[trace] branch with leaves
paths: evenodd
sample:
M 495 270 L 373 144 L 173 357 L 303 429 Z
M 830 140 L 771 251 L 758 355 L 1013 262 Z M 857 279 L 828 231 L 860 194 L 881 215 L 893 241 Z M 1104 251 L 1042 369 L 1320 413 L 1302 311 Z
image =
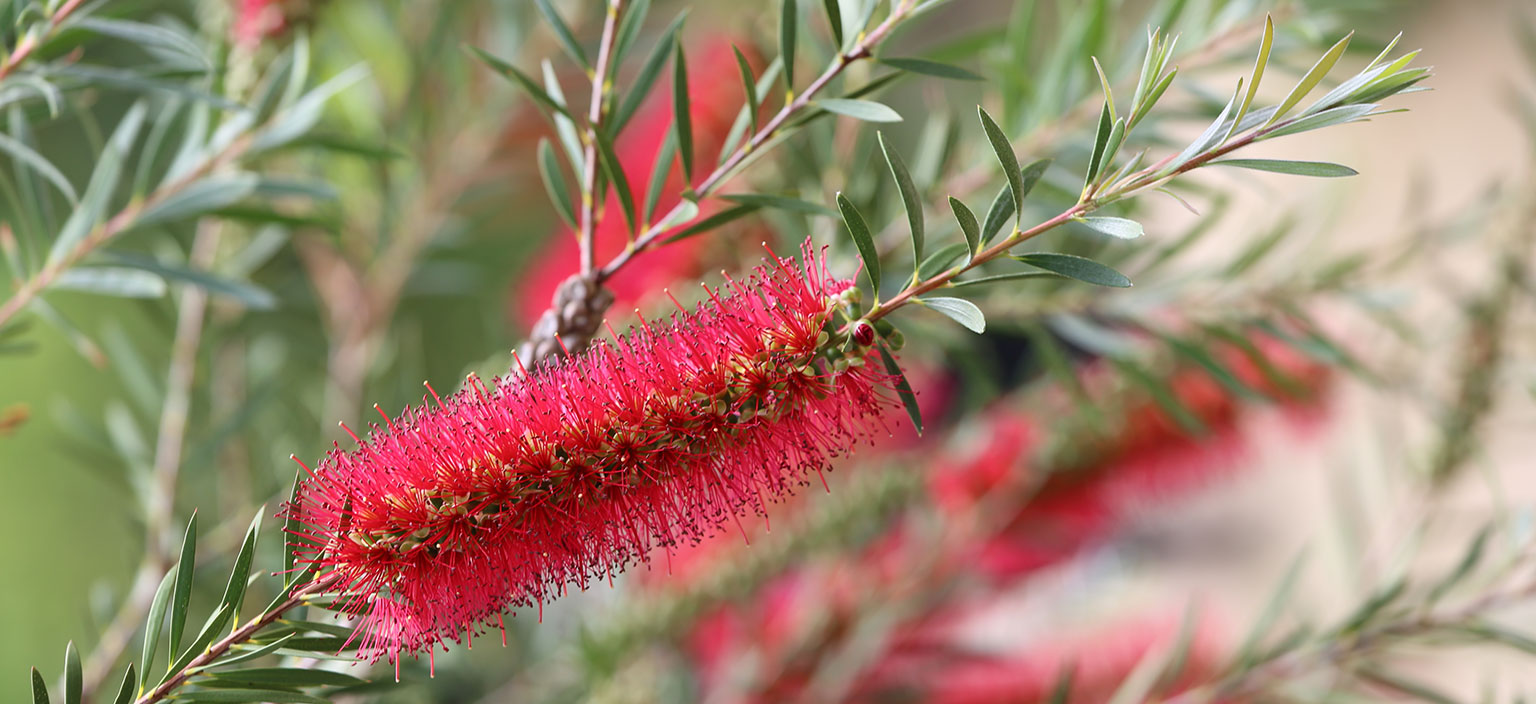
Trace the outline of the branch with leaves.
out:
M 264 508 L 243 535 L 221 595 L 199 629 L 193 605 L 201 568 L 227 556 L 199 555 L 197 518 L 189 522 L 176 563 L 154 589 L 130 598 L 88 668 L 72 645 L 66 653 L 65 701 L 96 691 L 148 608 L 140 654 L 113 701 L 320 701 L 362 693 L 368 673 L 313 667 L 321 661 L 393 660 L 425 653 L 432 669 L 442 644 L 505 628 L 500 615 L 613 575 L 659 549 L 694 540 L 792 490 L 870 436 L 885 406 L 903 405 L 916 428 L 944 426 L 923 416 L 896 354 L 919 322 L 890 315 L 912 305 L 933 309 L 978 334 L 988 329 L 984 306 L 946 293 L 1001 289 L 1000 284 L 1049 279 L 1086 298 L 1085 319 L 1102 292 L 1075 286 L 1129 287 L 1132 278 L 1111 265 L 1131 258 L 1022 248 L 1045 233 L 1073 227 L 1121 241 L 1143 236 L 1132 199 L 1211 165 L 1331 178 L 1355 173 L 1334 163 L 1238 158 L 1234 153 L 1274 138 L 1366 120 L 1429 75 L 1390 44 L 1354 75 L 1329 83 L 1351 40 L 1341 39 L 1272 107 L 1255 104 L 1277 42 L 1271 20 L 1217 27 L 1195 52 L 1221 52 L 1232 37 L 1258 36 L 1258 57 L 1210 126 L 1184 150 L 1158 158 L 1165 134 L 1148 128 L 1175 79 L 1176 36 L 1152 30 L 1134 90 L 1112 91 L 1113 63 L 1064 53 L 1056 83 L 1075 70 L 1096 76 L 1103 96 L 1081 179 L 1072 179 L 1064 207 L 1037 221 L 1025 208 L 1059 195 L 1062 169 L 1046 159 L 1023 163 L 1011 135 L 1027 124 L 983 96 L 975 134 L 1001 165 L 1004 189 L 981 216 L 964 203 L 976 169 L 939 178 L 959 241 L 942 242 L 895 137 L 862 132 L 860 123 L 899 120 L 896 110 L 870 98 L 905 77 L 973 78 L 976 74 L 941 61 L 885 56 L 894 35 L 944 5 L 938 1 L 824 2 L 825 26 L 798 15 L 810 2 L 776 3 L 778 57 L 759 75 L 741 50 L 733 51 L 746 99 L 711 169 L 694 133 L 682 15 L 668 25 L 622 91 L 626 55 L 644 33 L 649 1 L 604 0 L 599 22 L 573 28 L 549 0 L 529 4 L 588 82 L 584 112 L 569 102 L 549 61 L 540 80 L 481 50 L 478 57 L 529 94 L 554 127 L 531 160 L 578 245 L 579 262 L 517 359 L 522 374 L 487 384 L 472 374 L 461 391 L 383 418 L 366 440 L 342 424 L 359 449 L 335 451 L 300 473 L 282 510 L 282 566 L 261 577 L 256 546 Z M 185 115 L 196 124 L 163 176 L 150 180 L 163 139 L 176 132 L 181 113 L 134 106 L 108 139 L 82 196 L 57 172 L 9 149 L 31 181 L 52 181 L 74 212 L 60 228 L 0 229 L 17 290 L 0 308 L 0 327 L 61 287 L 148 292 L 166 276 L 204 286 L 181 301 L 152 474 L 161 485 L 146 520 L 151 541 L 173 521 L 177 479 L 191 439 L 199 337 L 212 332 L 207 293 L 255 288 L 211 277 L 220 219 L 285 188 L 250 170 L 289 166 L 277 148 L 300 143 L 349 76 L 310 89 L 309 46 L 301 40 L 276 60 L 250 107 L 204 102 Z M 436 182 L 456 160 L 442 157 L 417 191 L 390 187 L 402 175 L 382 161 L 365 166 L 383 194 L 416 193 L 423 226 L 395 241 L 383 214 L 373 239 L 314 228 L 301 243 L 311 279 L 323 280 L 336 262 L 359 279 L 346 296 L 320 292 L 326 315 L 368 317 L 357 335 L 330 344 L 356 352 L 327 412 L 353 413 L 367 378 L 394 363 L 378 346 L 432 248 L 455 248 L 449 228 L 482 171 Z M 664 322 L 642 318 L 631 334 L 595 339 L 613 299 L 605 287 L 651 252 L 771 208 L 823 220 L 811 243 L 839 224 L 851 235 L 858 262 L 807 244 L 798 259 L 774 255 L 750 276 L 701 292 L 705 300 Z M 923 479 L 894 472 L 853 482 L 844 500 L 698 589 L 641 605 L 589 648 L 595 659 L 624 660 L 653 634 L 676 634 L 708 607 L 757 586 L 817 550 L 858 544 L 850 525 L 881 523 L 919 503 Z M 1406 638 L 1458 629 L 1493 606 L 1530 596 L 1518 586 L 1453 610 L 1404 612 L 1404 587 L 1370 595 L 1370 617 L 1290 649 L 1269 650 L 1210 686 L 1213 696 L 1263 691 L 1282 676 L 1328 667 L 1351 668 L 1355 655 Z M 1193 363 L 1224 385 L 1253 390 L 1210 350 L 1225 344 L 1252 358 L 1237 327 L 1189 319 L 1138 326 L 1161 346 L 1155 359 L 1085 354 L 1179 424 L 1201 424 L 1151 371 Z M 874 156 L 893 179 L 895 199 L 867 198 L 871 179 L 851 180 L 831 208 L 777 192 L 720 193 L 758 158 L 791 176 L 797 155 L 778 147 L 807 134 L 842 157 Z M 914 593 L 891 594 L 895 618 L 942 603 L 966 577 L 961 564 L 928 570 L 1000 522 L 1053 478 L 1012 486 L 958 521 L 968 529 L 914 549 Z M 614 146 L 671 61 L 673 121 L 645 192 L 632 182 Z M 130 231 L 195 226 L 186 268 L 169 269 L 116 248 Z M 871 653 L 841 642 L 815 667 L 817 694 L 844 696 Z M 1298 294 L 1262 327 L 1298 347 L 1321 347 Z M 1031 348 L 1064 373 L 1073 407 L 1085 382 L 1052 332 Z M 1075 414 L 1064 413 L 1048 465 L 1104 438 L 1077 431 Z M 1079 15 L 1064 13 L 1070 43 L 1106 31 L 1107 2 Z M 898 203 L 910 250 L 882 245 L 870 223 Z M 604 218 L 623 218 L 625 249 L 603 262 L 595 245 Z M 115 208 L 128 155 L 141 145 L 139 188 Z M 1041 297 L 1038 310 L 1003 321 L 1035 331 L 1062 309 Z M 819 36 L 828 62 L 808 83 L 795 77 Z M 658 207 L 674 166 L 684 175 L 676 205 Z M 35 266 L 19 243 L 45 242 L 50 255 Z M 159 574 L 170 555 L 150 551 L 141 572 Z M 34 701 L 48 701 L 46 678 L 32 671 Z M 253 615 L 240 613 L 255 592 L 271 599 Z M 1149 250 L 1150 268 L 1185 245 Z M 1079 92 L 1047 91 L 1070 112 Z M 449 573 L 478 575 L 473 588 L 451 585 Z M 913 158 L 939 176 L 945 158 Z M 1239 259 L 1262 257 L 1270 245 L 1259 241 Z M 75 6 L 68 3 L 46 21 L 59 26 Z M 328 620 L 298 614 L 311 608 L 336 614 Z M 477 133 L 469 152 L 490 143 Z

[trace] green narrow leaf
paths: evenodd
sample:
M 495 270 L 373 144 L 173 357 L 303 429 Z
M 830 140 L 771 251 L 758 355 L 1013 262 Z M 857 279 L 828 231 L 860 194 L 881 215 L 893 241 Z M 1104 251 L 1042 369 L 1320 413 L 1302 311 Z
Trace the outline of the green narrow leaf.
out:
M 291 541 L 302 540 L 298 534 L 302 527 L 296 512 L 292 512 L 285 520 L 283 528 L 283 571 L 284 587 L 292 587 L 297 553 L 295 544 Z M 296 471 L 289 495 L 289 506 L 298 506 L 299 491 L 305 472 L 301 469 Z M 286 588 L 279 592 L 287 592 Z
M 129 663 L 126 669 L 125 674 L 117 694 L 113 700 L 114 704 L 131 704 L 135 693 L 135 664 Z
M 1159 173 L 1164 174 L 1172 174 L 1192 160 L 1209 150 L 1219 146 L 1227 133 L 1221 129 L 1232 113 L 1241 97 L 1244 79 L 1239 78 L 1231 98 L 1225 105 L 1217 117 L 1200 136 L 1189 144 L 1179 155 L 1169 162 Z
M 685 53 L 682 44 L 675 44 L 673 96 L 674 116 L 674 125 L 681 162 L 685 179 L 691 183 L 693 178 L 694 143 Z
M 52 288 L 128 298 L 140 298 L 151 299 L 163 297 L 167 289 L 165 281 L 156 274 L 137 269 L 118 267 L 95 266 L 69 269 L 60 274 L 53 284 Z
M 272 642 L 258 647 L 250 645 L 243 646 L 237 645 L 237 649 L 243 649 L 241 653 L 218 660 L 211 664 L 208 668 L 224 667 L 266 656 L 284 647 L 289 640 L 297 637 L 297 633 L 289 633 Z
M 177 568 L 173 568 L 164 575 L 151 603 L 144 633 L 139 664 L 141 668 L 139 687 L 147 685 L 149 676 L 157 649 L 164 619 L 165 611 L 169 602 L 176 579 Z
M 978 113 L 988 139 L 1004 171 L 1013 197 L 1016 230 L 1021 216 L 1024 195 L 1023 180 L 1018 160 L 1005 134 L 986 111 L 978 105 Z
M 960 201 L 953 197 L 949 197 L 949 203 L 956 219 L 958 222 L 966 241 L 966 245 L 973 258 L 980 248 L 980 227 L 973 212 Z
M 890 148 L 884 138 L 883 132 L 877 131 L 877 140 L 898 188 L 908 219 L 913 249 L 914 272 L 917 264 L 922 260 L 924 245 L 924 221 L 921 202 L 909 171 L 899 154 Z
M 469 46 L 468 49 L 479 59 L 499 74 L 515 83 L 526 92 L 537 102 L 549 109 L 569 119 L 573 119 L 566 107 L 552 98 L 543 88 L 530 77 L 511 64 L 477 47 Z
M 1226 268 L 1223 275 L 1232 278 L 1237 278 L 1259 263 L 1291 233 L 1295 224 L 1292 218 L 1284 218 L 1263 235 L 1252 240 Z
M 1094 230 L 1107 235 L 1121 239 L 1135 239 L 1144 235 L 1144 230 L 1140 223 L 1125 218 L 1102 216 L 1078 218 L 1078 221 Z
M 986 326 L 984 313 L 973 303 L 964 299 L 948 297 L 929 297 L 917 299 L 926 306 L 945 315 L 970 330 L 979 334 L 984 332 Z
M 834 46 L 838 48 L 842 47 L 844 43 L 843 24 L 840 8 L 840 0 L 823 0 L 824 9 L 828 19 L 830 30 L 833 36 Z
M 1233 119 L 1232 129 L 1228 132 L 1227 137 L 1229 139 L 1247 114 L 1255 96 L 1265 71 L 1273 44 L 1273 24 L 1272 19 L 1267 13 L 1259 52 L 1248 82 L 1248 89 Z
M 1105 98 L 1105 108 L 1111 120 L 1116 119 L 1118 115 L 1115 107 L 1112 90 L 1108 79 L 1101 65 L 1096 56 L 1090 57 L 1101 83 L 1101 88 Z
M 947 245 L 930 254 L 918 268 L 918 279 L 927 280 L 950 268 L 959 258 L 966 254 L 969 248 L 968 243 L 960 242 Z
M 351 687 L 366 683 L 368 681 L 344 673 L 326 670 L 299 668 L 271 667 L 243 669 L 229 672 L 211 673 L 213 680 L 221 684 L 241 684 L 300 688 L 305 687 L 332 686 Z
M 733 43 L 732 48 L 744 88 L 745 100 L 744 109 L 748 117 L 751 130 L 754 135 L 758 130 L 758 100 L 756 86 L 756 79 L 748 62 L 740 50 Z M 835 6 L 837 0 L 827 0 Z
M 1405 593 L 1408 585 L 1406 578 L 1399 577 L 1387 587 L 1378 591 L 1365 602 L 1360 605 L 1340 629 L 1342 633 L 1355 633 L 1365 627 L 1375 616 Z
M 1368 116 L 1380 106 L 1373 103 L 1342 106 L 1321 111 L 1283 124 L 1257 138 L 1255 142 L 1361 120 Z
M 556 129 L 556 136 L 566 156 L 573 173 L 580 174 L 584 172 L 585 155 L 583 141 L 574 120 L 566 116 L 557 113 L 551 116 Z M 545 87 L 552 100 L 565 107 L 569 105 L 552 62 L 547 59 L 541 62 L 541 66 Z
M 194 510 L 186 529 L 176 572 L 177 576 L 171 604 L 170 657 L 174 658 L 180 651 L 180 645 L 185 626 L 191 595 L 196 556 L 197 515 Z
M 637 213 L 632 190 L 627 177 L 616 154 L 610 136 L 603 130 L 595 130 L 600 164 L 609 182 L 612 183 L 619 198 L 620 204 L 629 232 L 634 232 L 637 224 Z
M 278 300 L 273 293 L 247 281 L 238 280 L 203 271 L 187 268 L 171 263 L 163 263 L 149 256 L 130 253 L 108 252 L 107 258 L 126 267 L 144 271 L 161 278 L 202 288 L 210 294 L 229 298 L 249 308 L 257 310 L 268 310 L 276 307 Z
M 1166 661 L 1166 655 L 1160 648 L 1152 648 L 1145 651 L 1131 671 L 1124 676 L 1119 685 L 1105 704 L 1138 704 L 1144 702 L 1153 701 L 1152 693 L 1159 680 Z
M 872 291 L 878 300 L 881 274 L 877 248 L 866 222 L 857 209 L 841 192 L 836 197 L 843 220 L 859 251 L 866 273 L 871 281 Z
M 898 122 L 902 121 L 901 115 L 886 105 L 874 101 L 842 98 L 844 99 L 825 99 L 814 101 L 814 105 L 830 112 L 869 122 L 884 123 Z
M 1163 378 L 1154 374 L 1142 366 L 1122 357 L 1110 358 L 1110 363 L 1137 387 L 1150 395 L 1155 405 L 1172 420 L 1187 434 L 1193 436 L 1203 435 L 1209 430 L 1206 424 L 1171 388 Z
M 146 113 L 145 103 L 140 102 L 133 105 L 120 121 L 112 136 L 99 156 L 86 189 L 78 205 L 62 227 L 50 250 L 47 261 L 56 264 L 83 242 L 103 217 L 110 199 L 117 187 L 123 163 L 132 148 Z
M 1213 165 L 1222 165 L 1276 173 L 1330 178 L 1345 177 L 1357 175 L 1357 171 L 1349 167 L 1329 162 L 1295 161 L 1264 159 L 1226 159 L 1209 162 Z
M 255 515 L 235 559 L 230 577 L 220 603 L 229 607 L 231 611 L 231 622 L 237 626 L 239 622 L 239 610 L 244 598 L 261 521 L 266 507 L 262 506 Z
M 1358 673 L 1360 677 L 1381 686 L 1419 700 L 1436 704 L 1459 704 L 1459 700 L 1436 690 L 1424 684 L 1370 665 L 1359 667 Z
M 183 670 L 212 643 L 228 621 L 232 613 L 232 608 L 225 604 L 215 611 L 199 632 L 198 636 L 189 643 L 162 678 L 161 682 L 165 681 L 176 673 Z
M 1251 387 L 1240 379 L 1218 360 L 1204 345 L 1182 339 L 1172 334 L 1160 334 L 1159 337 L 1177 353 L 1188 358 L 1204 369 L 1215 380 L 1237 397 L 1258 400 L 1267 397 Z
M 647 188 L 646 198 L 642 214 L 642 222 L 650 224 L 663 191 L 666 187 L 666 180 L 671 171 L 675 157 L 677 144 L 675 131 L 669 129 L 663 141 L 653 162 L 653 168 Z
M 65 669 L 64 696 L 65 704 L 80 704 L 82 699 L 82 689 L 83 685 L 82 666 L 78 651 L 72 640 L 67 643 L 65 658 Z
M 210 176 L 195 182 L 183 189 L 147 207 L 134 222 L 135 227 L 147 227 L 198 216 L 232 205 L 252 194 L 260 181 L 256 174 L 242 173 Z
M 1339 41 L 1324 54 L 1304 76 L 1280 104 L 1265 126 L 1269 126 L 1280 120 L 1306 96 L 1327 74 L 1337 62 L 1344 52 L 1353 36 L 1353 31 Z
M 951 283 L 953 288 L 966 288 L 1011 281 L 1034 279 L 1058 279 L 1067 278 L 1055 273 L 1044 271 L 1024 271 L 993 275 Z
M 1151 113 L 1153 108 L 1167 90 L 1178 74 L 1178 68 L 1176 67 L 1160 80 L 1150 91 L 1144 102 L 1142 110 L 1138 111 L 1128 123 L 1127 130 L 1134 129 L 1145 116 Z
M 1464 627 L 1464 630 L 1475 637 L 1516 649 L 1528 655 L 1536 655 L 1536 640 L 1523 634 L 1493 624 L 1483 623 L 1477 623 Z
M 574 205 L 563 174 L 560 169 L 554 150 L 547 138 L 540 138 L 537 150 L 538 154 L 538 167 L 541 178 L 552 203 L 561 219 L 573 228 L 577 227 Z
M 1143 109 L 1143 102 L 1153 84 L 1161 73 L 1163 65 L 1155 60 L 1160 53 L 1161 36 L 1161 27 L 1149 26 L 1147 30 L 1147 48 L 1145 52 L 1142 66 L 1138 76 L 1138 81 L 1133 94 L 1131 112 L 1132 122 L 1135 122 L 1135 114 Z
M 1100 158 L 1097 168 L 1099 175 L 1103 175 L 1113 163 L 1125 138 L 1127 129 L 1124 117 L 1117 119 L 1111 130 L 1105 149 Z
M 823 205 L 783 195 L 751 193 L 753 194 L 725 194 L 718 197 L 722 199 L 737 203 L 758 205 L 798 213 L 831 217 L 839 217 L 839 212 Z
M 265 702 L 272 704 L 330 704 L 330 700 L 296 691 L 275 689 L 269 690 L 247 689 L 206 689 L 194 691 L 181 690 L 175 695 L 178 701 L 200 702 L 245 703 Z
M 0 133 L 0 151 L 5 153 L 18 162 L 29 167 L 51 183 L 62 193 L 72 206 L 78 206 L 79 196 L 66 177 L 48 160 L 25 143 Z
M 963 68 L 943 63 L 917 58 L 896 58 L 878 58 L 879 63 L 904 71 L 935 77 L 954 80 L 971 81 L 979 81 L 983 80 L 982 76 Z
M 881 342 L 878 347 L 886 373 L 895 379 L 894 385 L 906 411 L 917 432 L 921 434 L 924 430 L 919 407 L 914 394 L 902 370 L 895 360 L 885 343 Z
M 1074 401 L 1073 415 L 1082 414 L 1094 428 L 1104 428 L 1105 421 L 1098 405 L 1088 392 L 1078 369 L 1069 357 L 1060 338 L 1045 325 L 1036 322 L 1026 324 L 1024 331 L 1030 340 L 1031 348 L 1037 355 L 1044 372 L 1060 386 L 1066 389 Z
M 1081 256 L 1058 253 L 1031 253 L 1012 257 L 1016 260 L 1053 273 L 1090 284 L 1107 287 L 1128 288 L 1133 284 L 1124 274 L 1107 265 Z
M 650 0 L 636 0 L 628 4 L 628 8 L 621 19 L 614 43 L 611 65 L 616 66 L 622 65 L 629 49 L 643 27 L 650 7 Z
M 1015 209 L 1010 187 L 1005 184 L 991 202 L 982 226 L 980 242 L 983 246 L 990 242 L 998 233 L 1009 218 L 1013 216 Z
M 636 76 L 635 82 L 629 89 L 610 122 L 613 134 L 619 134 L 638 109 L 650 92 L 668 58 L 672 57 L 677 34 L 688 14 L 684 11 L 678 15 L 663 33 Z
M 1488 542 L 1492 535 L 1491 526 L 1484 526 L 1476 536 L 1454 569 L 1445 575 L 1429 592 L 1428 600 L 1432 602 L 1437 601 L 1447 594 L 1452 589 L 1470 575 L 1481 562 L 1485 553 Z
M 691 221 L 699 215 L 700 210 L 698 204 L 691 200 L 683 199 L 666 219 L 658 224 L 658 228 L 667 229 L 684 225 Z
M 1260 616 L 1255 622 L 1238 651 L 1236 661 L 1245 667 L 1250 666 L 1257 655 L 1260 643 L 1272 628 L 1290 602 L 1305 562 L 1305 552 L 1294 558 L 1281 579 L 1277 584 Z
M 35 667 L 31 669 L 31 685 L 32 697 L 34 704 L 49 704 L 50 700 L 45 681 L 39 671 Z
M 548 0 L 535 0 L 536 7 L 540 13 L 551 26 L 567 54 L 585 70 L 590 73 L 593 69 L 582 47 L 569 27 L 550 4 Z
M 1198 614 L 1194 601 L 1185 608 L 1178 633 L 1159 675 L 1153 692 L 1167 692 L 1185 678 L 1198 625 Z
M 1076 669 L 1076 664 L 1069 662 L 1061 665 L 1055 684 L 1052 689 L 1048 704 L 1070 704 Z
M 319 121 L 325 104 L 334 96 L 363 78 L 367 71 L 363 65 L 354 65 L 306 93 L 278 116 L 250 145 L 250 154 L 284 146 L 303 136 Z M 219 135 L 215 134 L 213 141 L 217 144 Z M 226 126 L 239 123 L 227 122 Z
M 1108 102 L 1102 107 L 1098 123 L 1094 145 L 1089 162 L 1089 166 L 1084 185 L 1085 195 L 1096 179 L 1115 123 Z
M 878 0 L 862 0 L 862 11 L 856 15 L 847 15 L 856 18 L 844 25 L 844 36 L 849 37 L 855 37 L 865 31 L 869 24 L 877 7 L 881 4 Z
M 757 77 L 753 93 L 756 102 L 751 105 L 744 105 L 738 112 L 718 153 L 717 164 L 725 164 L 738 150 L 749 125 L 758 121 L 757 111 L 761 108 L 763 100 L 777 80 L 781 67 L 779 60 L 775 59 L 764 70 L 761 76 Z M 754 123 L 754 134 L 758 133 Z M 751 147 L 747 147 L 747 151 L 751 152 Z
M 762 207 L 754 204 L 745 204 L 714 213 L 705 219 L 691 225 L 682 231 L 667 238 L 663 243 L 669 243 L 678 241 L 704 233 L 757 211 Z
M 786 89 L 786 103 L 792 101 L 795 95 L 794 84 L 794 70 L 797 36 L 797 0 L 782 0 L 781 5 L 780 30 L 779 34 L 780 42 L 780 50 Z
M 73 18 L 68 26 L 124 40 L 142 47 L 153 47 L 173 53 L 189 60 L 198 67 L 207 68 L 212 64 L 196 42 L 180 32 L 166 27 L 133 21 L 88 16 Z

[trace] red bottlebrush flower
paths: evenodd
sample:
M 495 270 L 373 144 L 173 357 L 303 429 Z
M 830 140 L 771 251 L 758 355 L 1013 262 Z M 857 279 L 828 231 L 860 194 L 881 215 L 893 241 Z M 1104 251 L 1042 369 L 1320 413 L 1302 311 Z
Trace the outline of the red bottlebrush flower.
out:
M 354 451 L 332 450 L 304 482 L 286 512 L 301 521 L 299 560 L 320 567 L 316 580 L 332 579 L 351 596 L 343 608 L 360 616 L 361 652 L 372 659 L 425 649 L 478 627 L 510 606 L 539 602 L 569 585 L 582 586 L 644 558 L 649 548 L 696 541 L 768 496 L 783 495 L 865 437 L 891 404 L 888 376 L 863 363 L 867 348 L 839 356 L 824 330 L 852 281 L 833 279 L 807 242 L 803 264 L 778 258 L 726 292 L 710 291 L 710 301 L 662 326 L 649 326 L 523 377 L 463 390 L 436 407 L 409 408 Z

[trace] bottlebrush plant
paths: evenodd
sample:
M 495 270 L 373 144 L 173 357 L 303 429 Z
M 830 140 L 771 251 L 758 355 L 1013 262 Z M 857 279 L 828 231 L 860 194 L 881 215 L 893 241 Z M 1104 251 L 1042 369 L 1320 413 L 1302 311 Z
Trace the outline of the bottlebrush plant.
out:
M 1356 175 L 1350 166 L 1253 155 L 1279 138 L 1386 118 L 1431 76 L 1414 52 L 1354 35 L 1330 3 L 1015 3 L 974 0 L 787 0 L 738 6 L 599 0 L 383 5 L 358 1 L 133 4 L 2 0 L 0 242 L 11 285 L 0 307 L 0 346 L 20 371 L 70 345 L 107 384 L 40 421 L 25 403 L 0 408 L 0 444 L 54 423 L 80 464 L 121 465 L 143 549 L 132 583 L 100 589 L 97 634 L 74 633 L 58 681 L 34 667 L 27 682 L 34 702 L 204 702 L 697 700 L 726 701 L 1253 701 L 1344 692 L 1447 698 L 1397 666 L 1394 645 L 1430 638 L 1536 650 L 1493 612 L 1530 599 L 1528 538 L 1491 524 L 1452 565 L 1426 577 L 1402 567 L 1343 600 L 1354 605 L 1332 625 L 1276 632 L 1301 570 L 1288 573 L 1246 637 L 1219 608 L 1085 619 L 1046 633 L 1007 607 L 1009 599 L 1125 546 L 1141 515 L 1237 476 L 1266 403 L 1325 426 L 1325 398 L 1349 377 L 1403 389 L 1416 380 L 1382 366 L 1359 334 L 1361 316 L 1409 338 L 1418 327 L 1371 295 L 1447 245 L 1435 236 L 1275 263 L 1303 227 L 1286 220 L 1266 231 L 1228 217 L 1240 170 L 1329 178 Z M 1521 315 L 1530 236 L 1516 225 L 1466 309 L 1467 340 L 1448 402 L 1432 412 L 1446 432 L 1417 485 L 1426 505 L 1471 462 Z M 1010 631 L 1012 642 L 980 648 L 966 623 Z M 1153 192 L 1195 213 L 1171 218 L 1144 203 Z M 1082 610 L 1079 595 L 1061 595 L 1043 608 L 1061 617 Z M 1225 253 L 1194 255 L 1210 232 L 1224 233 Z M 1428 508 L 1408 534 L 1429 532 Z

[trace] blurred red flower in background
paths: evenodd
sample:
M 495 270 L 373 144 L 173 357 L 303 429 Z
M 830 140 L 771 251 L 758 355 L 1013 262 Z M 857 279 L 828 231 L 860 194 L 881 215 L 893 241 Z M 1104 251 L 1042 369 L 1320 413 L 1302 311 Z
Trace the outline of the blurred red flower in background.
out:
M 1208 428 L 1204 435 L 1193 434 L 1149 398 L 1133 400 L 1111 437 L 1096 436 L 1086 451 L 1064 466 L 1042 467 L 1039 454 L 1055 420 L 1046 412 L 997 407 L 973 422 L 979 445 L 959 459 L 944 455 L 926 471 L 930 495 L 944 522 L 937 544 L 910 521 L 900 520 L 856 554 L 827 563 L 799 566 L 773 580 L 753 598 L 718 608 L 698 621 L 685 642 L 705 692 L 731 686 L 730 667 L 748 653 L 765 668 L 759 688 L 741 693 L 745 702 L 803 701 L 817 668 L 831 660 L 870 609 L 916 597 L 900 623 L 893 625 L 872 662 L 857 675 L 847 700 L 916 700 L 971 703 L 1047 701 L 1064 668 L 1073 668 L 1073 702 L 1103 701 L 1146 654 L 1175 641 L 1184 604 L 1169 605 L 1166 611 L 1081 634 L 1052 634 L 1048 642 L 1022 644 L 1005 654 L 976 652 L 960 625 L 1043 570 L 1064 563 L 1113 538 L 1134 512 L 1194 492 L 1239 467 L 1249 442 L 1240 422 L 1251 408 L 1199 369 L 1184 367 L 1165 380 L 1181 404 Z M 1222 351 L 1222 358 L 1248 388 L 1280 402 L 1293 416 L 1310 414 L 1329 378 L 1327 369 L 1272 339 L 1256 338 L 1257 359 L 1234 347 Z M 1222 641 L 1219 624 L 1201 619 L 1184 669 L 1161 689 L 1168 693 L 1193 684 L 1216 663 Z M 732 535 L 711 541 L 707 560 L 725 560 Z M 1084 372 L 1090 387 L 1096 373 Z

